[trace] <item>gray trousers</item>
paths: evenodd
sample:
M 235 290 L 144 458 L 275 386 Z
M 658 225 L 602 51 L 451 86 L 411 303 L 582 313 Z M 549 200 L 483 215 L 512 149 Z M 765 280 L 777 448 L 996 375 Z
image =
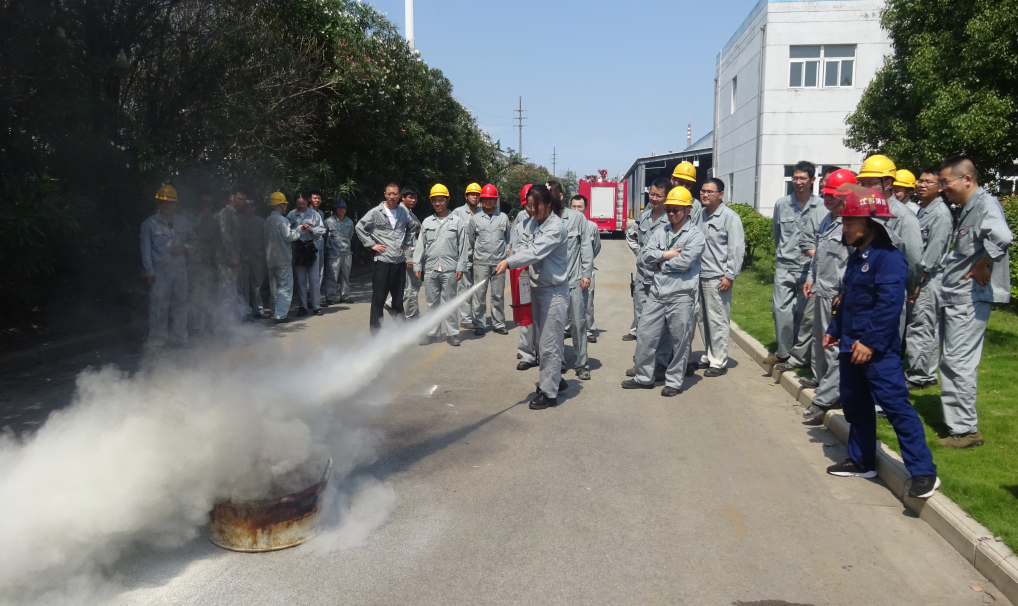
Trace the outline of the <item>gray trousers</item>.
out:
M 461 326 L 473 326 L 473 319 L 476 315 L 474 305 L 474 297 L 471 297 L 462 305 L 459 311 L 459 321 Z M 471 288 L 474 284 L 472 263 L 470 268 L 463 272 L 462 278 L 458 283 L 456 294 L 461 294 Z
M 548 398 L 556 398 L 561 377 L 560 367 L 564 351 L 563 331 L 569 305 L 569 291 L 567 282 L 555 287 L 532 287 L 531 292 L 534 323 L 533 328 L 534 339 L 538 346 L 540 367 L 540 376 L 539 387 Z
M 809 361 L 810 354 L 809 349 L 812 339 L 812 316 L 807 316 L 807 306 L 812 298 L 807 299 L 801 291 L 808 274 L 808 268 L 777 266 L 775 274 L 772 298 L 772 314 L 774 320 L 777 344 L 777 358 L 787 358 L 794 365 L 801 365 Z
M 472 321 L 474 328 L 485 328 L 485 311 L 487 307 L 486 302 L 490 278 L 491 298 L 490 308 L 493 328 L 505 328 L 504 295 L 506 274 L 496 275 L 494 270 L 498 266 L 474 264 L 473 269 L 473 284 L 483 284 L 475 294 L 473 300 L 474 315 Z
M 587 306 L 589 291 L 584 291 L 579 284 L 569 287 L 569 298 L 568 321 L 571 327 L 570 332 L 572 339 L 575 359 L 574 364 L 574 369 L 588 369 L 587 339 Z
M 291 265 L 283 265 L 269 267 L 268 272 L 270 300 L 269 304 L 272 310 L 274 319 L 283 319 L 287 317 L 289 310 L 291 301 L 293 286 L 293 274 Z
M 921 384 L 930 382 L 936 379 L 936 370 L 939 360 L 939 332 L 938 293 L 941 282 L 938 274 L 927 279 L 921 286 L 914 303 L 909 306 L 908 322 L 906 330 L 906 346 L 910 368 L 906 373 L 907 380 Z
M 214 287 L 216 280 L 216 272 L 211 262 L 188 262 L 187 268 L 188 276 L 188 318 L 189 328 L 193 330 L 205 330 L 211 323 L 211 317 L 210 310 L 214 309 L 216 302 Z
M 840 399 L 840 384 L 839 347 L 823 348 L 822 343 L 823 337 L 832 319 L 833 298 L 823 297 L 815 295 L 811 299 L 815 299 L 813 326 L 814 331 L 812 367 L 815 379 L 819 382 L 814 399 L 815 403 L 827 407 L 834 405 Z
M 673 357 L 672 352 L 673 346 L 673 342 L 671 333 L 666 331 L 658 331 L 660 341 L 658 346 L 656 359 L 659 366 L 667 367 Z M 636 325 L 636 335 L 639 336 L 639 326 L 642 321 L 643 311 L 647 300 L 651 297 L 649 295 L 652 284 L 644 284 L 638 281 L 636 285 L 634 299 L 637 303 L 637 307 L 640 317 Z M 690 314 L 693 318 L 695 312 L 691 310 Z M 634 355 L 634 365 L 637 359 Z
M 977 429 L 978 419 L 976 408 L 978 367 L 980 362 L 985 330 L 991 311 L 991 303 L 979 301 L 966 304 L 948 305 L 941 307 L 941 344 L 942 354 L 940 362 L 941 384 L 941 397 L 944 419 L 952 434 L 972 433 Z
M 453 299 L 457 296 L 457 281 L 454 271 L 429 271 L 422 276 L 425 289 L 426 299 L 429 309 L 433 309 L 444 303 Z M 443 322 L 435 326 L 429 333 L 430 337 L 452 336 L 460 334 L 456 322 L 456 312 L 449 316 Z
M 518 355 L 521 360 L 530 364 L 537 363 L 537 356 L 536 345 L 534 339 L 534 326 L 531 324 L 521 327 L 519 336 L 517 349 Z
M 419 293 L 423 285 L 423 280 L 416 277 L 415 270 L 408 267 L 406 271 L 406 278 L 403 301 L 405 317 L 409 320 L 420 316 Z
M 241 321 L 245 305 L 242 291 L 240 287 L 240 278 L 241 272 L 240 265 L 232 267 L 224 263 L 217 264 L 218 274 L 219 301 L 216 313 L 216 319 L 213 325 L 214 330 L 221 332 L 228 330 Z
M 717 290 L 722 280 L 718 278 L 700 279 L 700 304 L 696 309 L 699 328 L 701 337 L 705 345 L 706 353 L 700 359 L 700 363 L 707 363 L 714 368 L 726 368 L 728 361 L 729 338 L 732 290 L 723 291 Z
M 591 336 L 596 336 L 596 329 L 594 325 L 594 301 L 595 279 L 592 275 L 590 286 L 587 291 L 586 335 Z M 572 330 L 572 315 L 569 316 L 565 329 L 565 333 L 571 334 Z M 631 331 L 635 335 L 635 322 L 634 327 Z
M 323 257 L 320 250 L 314 262 L 310 267 L 304 266 L 294 266 L 294 273 L 295 289 L 298 295 L 301 307 L 307 310 L 318 310 L 320 307 L 320 276 L 321 274 L 320 267 Z
M 654 384 L 655 361 L 659 352 L 659 344 L 665 341 L 663 334 L 671 335 L 668 341 L 675 344 L 670 350 L 670 358 L 666 364 L 665 384 L 676 389 L 681 389 L 690 352 L 690 345 L 694 331 L 695 297 L 693 293 L 669 296 L 665 301 L 652 296 L 647 299 L 642 312 L 638 328 L 636 354 L 634 360 L 636 373 L 635 380 L 643 384 Z
M 173 270 L 156 269 L 154 281 L 149 292 L 149 329 L 147 346 L 163 346 L 167 340 L 169 326 L 171 325 L 175 342 L 186 342 L 188 338 L 188 277 L 186 269 L 182 268 Z
M 327 301 L 335 301 L 340 298 L 344 298 L 349 296 L 350 289 L 349 280 L 352 263 L 352 255 L 341 255 L 334 258 L 330 257 L 326 260 L 326 264 L 325 279 L 322 287 L 322 291 Z
M 261 316 L 263 305 L 261 291 L 261 287 L 265 279 L 265 266 L 263 258 L 254 260 L 243 260 L 241 266 L 241 287 L 245 292 L 245 301 L 247 304 L 245 311 L 245 315 L 252 315 Z

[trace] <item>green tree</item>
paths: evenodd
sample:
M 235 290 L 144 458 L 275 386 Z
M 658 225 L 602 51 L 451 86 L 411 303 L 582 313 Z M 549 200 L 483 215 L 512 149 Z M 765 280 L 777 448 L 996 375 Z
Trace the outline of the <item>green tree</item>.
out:
M 982 171 L 1010 167 L 1018 156 L 1018 0 L 991 2 L 979 0 L 888 0 L 881 22 L 891 39 L 894 50 L 867 88 L 855 112 L 848 117 L 847 146 L 866 153 L 884 153 L 903 166 L 915 170 L 941 162 L 946 156 L 961 152 L 970 154 Z

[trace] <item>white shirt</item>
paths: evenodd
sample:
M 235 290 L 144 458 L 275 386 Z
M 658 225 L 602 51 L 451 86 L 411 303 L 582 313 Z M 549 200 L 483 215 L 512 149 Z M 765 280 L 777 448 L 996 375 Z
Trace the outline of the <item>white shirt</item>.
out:
M 394 230 L 396 226 L 396 217 L 393 210 L 389 209 L 387 206 L 383 206 L 391 226 Z

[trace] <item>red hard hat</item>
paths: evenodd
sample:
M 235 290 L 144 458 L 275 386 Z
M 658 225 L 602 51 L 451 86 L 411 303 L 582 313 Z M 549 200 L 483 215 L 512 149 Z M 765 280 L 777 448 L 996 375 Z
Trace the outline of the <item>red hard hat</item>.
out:
M 890 211 L 883 194 L 874 189 L 868 189 L 856 184 L 844 183 L 836 189 L 835 195 L 844 200 L 844 205 L 840 213 L 844 217 L 866 217 L 884 219 L 895 218 Z
M 526 205 L 527 203 L 526 199 L 527 195 L 533 184 L 526 184 L 522 189 L 520 193 L 521 205 Z
M 487 184 L 483 186 L 480 194 L 480 198 L 497 198 L 498 196 L 497 188 L 491 184 Z
M 850 169 L 840 169 L 831 173 L 827 178 L 821 190 L 822 194 L 837 194 L 837 188 L 845 183 L 857 184 L 856 176 Z

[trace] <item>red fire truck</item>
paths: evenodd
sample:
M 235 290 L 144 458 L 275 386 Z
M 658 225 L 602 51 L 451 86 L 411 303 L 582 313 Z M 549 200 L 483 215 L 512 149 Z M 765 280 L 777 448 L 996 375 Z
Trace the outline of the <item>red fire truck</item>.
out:
M 599 170 L 600 176 L 590 180 L 581 179 L 578 184 L 579 194 L 584 196 L 588 201 L 586 216 L 599 226 L 599 231 L 625 233 L 628 215 L 627 207 L 627 190 L 628 184 L 625 180 L 621 182 L 607 181 L 607 170 Z

